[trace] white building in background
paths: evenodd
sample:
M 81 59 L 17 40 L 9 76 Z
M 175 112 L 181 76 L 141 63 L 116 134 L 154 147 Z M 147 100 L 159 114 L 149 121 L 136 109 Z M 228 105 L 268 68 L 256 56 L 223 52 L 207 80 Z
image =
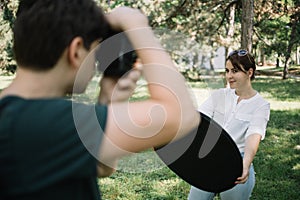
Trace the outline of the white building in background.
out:
M 226 57 L 225 52 L 225 47 L 219 47 L 216 52 L 216 56 L 213 59 L 214 68 L 217 69 L 224 69 L 225 67 L 225 61 Z

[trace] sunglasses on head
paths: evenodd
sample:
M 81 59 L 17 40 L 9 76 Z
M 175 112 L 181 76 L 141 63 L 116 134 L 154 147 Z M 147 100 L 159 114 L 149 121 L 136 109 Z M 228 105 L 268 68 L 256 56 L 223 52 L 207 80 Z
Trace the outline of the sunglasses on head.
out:
M 236 50 L 232 51 L 229 55 L 229 57 L 236 54 L 241 57 L 242 56 L 244 56 L 248 54 L 248 51 L 243 49 L 239 50 Z

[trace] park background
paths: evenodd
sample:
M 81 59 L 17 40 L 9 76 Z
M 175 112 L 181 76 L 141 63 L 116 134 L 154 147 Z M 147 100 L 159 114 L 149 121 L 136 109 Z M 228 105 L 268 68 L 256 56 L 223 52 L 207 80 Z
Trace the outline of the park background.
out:
M 118 6 L 124 5 L 142 9 L 145 14 L 149 16 L 149 21 L 164 46 L 170 53 L 180 72 L 185 76 L 196 106 L 200 105 L 209 95 L 214 90 L 224 86 L 224 70 L 225 58 L 231 50 L 241 48 L 246 49 L 255 56 L 257 64 L 257 75 L 252 86 L 265 98 L 271 103 L 271 114 L 266 137 L 262 142 L 254 162 L 256 173 L 256 185 L 251 199 L 264 200 L 287 200 L 300 199 L 300 83 L 300 0 L 226 0 L 220 1 L 212 0 L 208 1 L 204 0 L 147 0 L 141 1 L 105 0 L 98 0 L 97 2 L 106 12 Z M 120 161 L 120 167 L 116 173 L 110 177 L 99 180 L 104 199 L 111 200 L 117 199 L 122 200 L 164 200 L 186 199 L 189 191 L 189 185 L 166 167 L 162 165 L 150 150 L 137 157 L 126 158 Z M 14 77 L 16 68 L 12 50 L 12 31 L 18 0 L 0 0 L 0 91 L 8 85 Z M 86 93 L 73 98 L 88 103 L 95 100 L 99 76 L 98 74 L 90 84 Z M 147 98 L 147 93 L 144 80 L 140 80 L 139 85 L 131 100 L 134 101 Z M 215 199 L 219 199 L 218 195 Z

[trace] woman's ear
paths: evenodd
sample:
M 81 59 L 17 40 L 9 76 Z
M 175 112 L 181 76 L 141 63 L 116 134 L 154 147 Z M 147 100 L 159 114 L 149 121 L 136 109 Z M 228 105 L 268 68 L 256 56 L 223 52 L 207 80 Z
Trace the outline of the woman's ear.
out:
M 251 80 L 251 76 L 252 77 L 254 72 L 252 68 L 251 67 L 248 71 L 248 75 Z
M 79 68 L 84 59 L 87 55 L 87 51 L 85 47 L 84 48 L 84 43 L 82 38 L 80 37 L 75 37 L 71 42 L 69 46 L 68 56 L 68 60 L 70 65 L 71 66 L 75 68 Z

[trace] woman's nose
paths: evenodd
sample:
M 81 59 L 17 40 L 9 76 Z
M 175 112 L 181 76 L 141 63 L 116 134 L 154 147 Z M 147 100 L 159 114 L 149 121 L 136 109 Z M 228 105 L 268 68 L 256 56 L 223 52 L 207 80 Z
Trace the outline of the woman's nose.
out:
M 230 72 L 226 72 L 226 77 L 230 78 L 231 76 L 232 78 L 232 72 L 228 71 Z

